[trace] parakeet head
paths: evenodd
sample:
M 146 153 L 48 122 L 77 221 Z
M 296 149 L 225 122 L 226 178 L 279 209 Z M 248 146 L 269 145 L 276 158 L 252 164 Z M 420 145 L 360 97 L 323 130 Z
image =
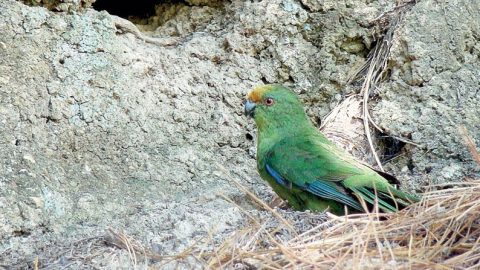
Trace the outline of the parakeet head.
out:
M 254 118 L 257 125 L 260 131 L 267 128 L 274 129 L 285 127 L 295 127 L 305 123 L 311 124 L 304 111 L 303 106 L 294 92 L 284 86 L 275 84 L 273 85 L 265 85 L 257 87 L 250 91 L 247 96 L 247 99 L 244 105 L 246 115 Z

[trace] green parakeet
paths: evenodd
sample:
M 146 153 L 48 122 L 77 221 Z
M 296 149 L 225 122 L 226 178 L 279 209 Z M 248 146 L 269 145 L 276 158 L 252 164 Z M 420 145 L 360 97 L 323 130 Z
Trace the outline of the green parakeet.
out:
M 249 92 L 244 106 L 246 115 L 253 117 L 258 130 L 257 147 L 257 168 L 262 178 L 267 181 L 276 193 L 296 210 L 329 211 L 338 215 L 344 214 L 347 207 L 349 212 L 364 212 L 361 199 L 370 210 L 376 202 L 379 209 L 385 212 L 393 212 L 419 200 L 416 196 L 405 193 L 395 188 L 392 184 L 398 184 L 397 180 L 389 174 L 377 171 L 357 160 L 343 150 L 337 147 L 316 129 L 306 114 L 301 103 L 294 92 L 280 85 L 264 85 L 256 88 Z

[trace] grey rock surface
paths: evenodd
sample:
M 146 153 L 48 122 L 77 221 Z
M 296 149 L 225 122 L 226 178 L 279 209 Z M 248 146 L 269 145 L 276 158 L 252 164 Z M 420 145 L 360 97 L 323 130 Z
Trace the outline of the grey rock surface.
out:
M 41 7 L 30 7 L 13 0 L 1 0 L 0 12 L 0 266 L 21 268 L 31 264 L 38 255 L 43 264 L 54 263 L 75 268 L 71 258 L 57 251 L 58 247 L 75 245 L 81 239 L 103 235 L 107 228 L 125 231 L 159 254 L 175 254 L 210 234 L 217 243 L 249 222 L 238 206 L 255 215 L 265 215 L 245 194 L 237 189 L 219 165 L 225 167 L 229 174 L 269 203 L 272 199 L 271 191 L 256 174 L 255 165 L 255 134 L 253 123 L 243 116 L 242 100 L 248 90 L 261 83 L 282 83 L 295 88 L 307 105 L 307 113 L 317 122 L 348 94 L 358 91 L 359 84 L 346 84 L 349 78 L 365 60 L 375 41 L 370 22 L 382 13 L 393 9 L 393 1 L 318 1 L 314 0 L 228 1 L 213 5 L 204 5 L 204 1 L 158 6 L 159 17 L 151 21 L 157 28 L 142 27 L 156 37 L 175 37 L 179 40 L 171 46 L 160 46 L 143 42 L 131 33 L 118 34 L 115 24 L 116 19 L 107 13 L 89 9 L 76 13 L 51 12 Z M 457 132 L 458 124 L 465 125 L 475 140 L 479 141 L 479 35 L 480 11 L 476 2 L 464 0 L 442 5 L 426 0 L 419 3 L 410 10 L 396 33 L 389 63 L 391 74 L 378 90 L 378 103 L 372 102 L 372 115 L 375 121 L 391 135 L 408 138 L 423 147 L 405 146 L 401 157 L 390 162 L 387 168 L 408 184 L 406 189 L 417 189 L 429 182 L 461 181 L 465 176 L 478 177 L 478 170 Z M 117 257 L 88 262 L 98 267 L 125 265 L 120 252 Z M 160 19 L 161 12 L 169 13 L 166 21 Z M 226 201 L 223 196 L 232 199 L 236 204 Z
M 374 106 L 372 114 L 379 125 L 389 133 L 413 141 L 422 147 L 408 146 L 405 155 L 396 161 L 396 175 L 412 186 L 418 187 L 430 184 L 462 181 L 465 177 L 478 179 L 480 175 L 480 167 L 473 159 L 465 144 L 459 128 L 464 125 L 478 145 L 480 141 L 480 19 L 480 2 L 467 0 L 441 2 L 426 0 L 416 4 L 406 16 L 404 23 L 400 26 L 395 35 L 389 63 L 390 77 L 379 88 L 379 102 Z

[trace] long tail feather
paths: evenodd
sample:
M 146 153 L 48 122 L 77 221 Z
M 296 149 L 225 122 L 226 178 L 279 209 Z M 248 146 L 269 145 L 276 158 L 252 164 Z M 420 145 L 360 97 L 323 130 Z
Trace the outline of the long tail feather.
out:
M 394 188 L 389 188 L 389 193 L 390 193 L 404 201 L 407 202 L 405 205 L 408 205 L 412 203 L 419 202 L 420 200 L 420 198 L 414 195 L 406 193 Z
M 378 203 L 378 207 L 382 210 L 386 212 L 394 212 L 398 210 L 393 206 L 384 201 L 364 187 L 360 187 L 362 188 L 351 188 L 351 189 L 355 194 L 363 199 L 367 202 L 374 206 L 375 201 L 376 199 Z

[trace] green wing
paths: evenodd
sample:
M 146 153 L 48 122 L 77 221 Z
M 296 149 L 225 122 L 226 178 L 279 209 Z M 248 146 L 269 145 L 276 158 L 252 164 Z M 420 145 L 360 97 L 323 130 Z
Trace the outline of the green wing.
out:
M 395 211 L 398 207 L 397 202 L 392 194 L 404 194 L 394 188 L 382 177 L 369 168 L 354 159 L 333 145 L 323 137 L 311 136 L 287 138 L 274 145 L 268 153 L 265 162 L 266 170 L 280 185 L 299 188 L 323 198 L 334 200 L 363 212 L 363 209 L 353 193 L 362 198 L 372 205 L 377 199 L 379 207 L 385 211 Z M 403 205 L 409 205 L 404 201 L 400 200 L 399 203 Z M 377 195 L 372 189 L 379 190 Z

